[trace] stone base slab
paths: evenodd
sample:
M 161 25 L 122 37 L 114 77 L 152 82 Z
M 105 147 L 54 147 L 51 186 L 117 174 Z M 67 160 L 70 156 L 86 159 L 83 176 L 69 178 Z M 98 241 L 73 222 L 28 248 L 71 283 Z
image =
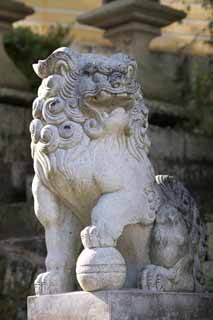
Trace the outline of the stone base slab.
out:
M 148 293 L 141 290 L 131 290 L 109 291 L 102 291 L 93 293 L 83 292 L 82 291 L 57 295 L 49 295 L 28 297 L 28 320 L 154 320 L 213 320 L 213 294 L 204 293 L 200 294 L 186 293 Z

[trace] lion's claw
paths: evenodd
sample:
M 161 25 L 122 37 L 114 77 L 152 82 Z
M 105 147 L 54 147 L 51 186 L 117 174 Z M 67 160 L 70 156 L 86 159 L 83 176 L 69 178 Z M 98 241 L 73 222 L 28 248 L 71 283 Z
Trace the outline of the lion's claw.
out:
M 81 233 L 81 238 L 84 248 L 89 248 L 106 247 L 111 246 L 109 247 L 114 247 L 115 245 L 115 240 L 105 231 L 107 230 L 100 230 L 95 226 L 89 226 L 85 228 L 84 228 L 82 232 Z
M 142 271 L 140 283 L 142 289 L 153 291 L 168 291 L 171 289 L 172 285 L 172 280 L 174 280 L 176 274 L 174 269 L 168 269 L 163 267 L 152 265 L 147 265 Z
M 59 271 L 55 270 L 57 271 L 51 271 L 44 273 L 39 274 L 34 282 L 35 292 L 36 295 L 40 295 L 57 294 L 66 292 L 71 291 L 75 288 L 73 288 L 74 284 L 72 282 L 72 277 L 71 272 L 67 271 Z

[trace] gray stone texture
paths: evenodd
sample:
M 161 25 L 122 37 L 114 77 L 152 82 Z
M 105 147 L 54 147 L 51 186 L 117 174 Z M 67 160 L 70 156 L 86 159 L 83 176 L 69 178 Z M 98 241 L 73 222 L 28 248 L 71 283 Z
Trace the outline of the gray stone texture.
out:
M 110 3 L 90 12 L 86 12 L 78 17 L 78 22 L 103 29 L 105 32 L 105 36 L 111 40 L 113 44 L 116 44 L 116 49 L 129 54 L 135 58 L 139 66 L 139 78 L 143 84 L 143 92 L 145 96 L 151 99 L 161 99 L 164 101 L 171 101 L 176 102 L 181 100 L 184 84 L 177 81 L 179 65 L 179 57 L 174 55 L 160 54 L 150 54 L 149 47 L 150 41 L 155 37 L 160 34 L 160 28 L 164 26 L 168 25 L 185 17 L 185 13 L 160 4 L 158 1 L 123 0 L 119 0 L 114 2 Z
M 0 103 L 0 117 L 2 120 L 0 130 L 0 170 L 1 180 L 4 187 L 0 189 L 0 202 L 5 203 L 9 203 L 13 201 L 21 200 L 25 200 L 25 182 L 26 176 L 32 172 L 32 164 L 29 146 L 30 142 L 29 128 L 29 124 L 31 116 L 31 112 L 29 108 L 25 107 L 18 107 L 11 104 Z
M 208 250 L 207 257 L 208 261 L 205 262 L 203 266 L 203 271 L 206 276 L 206 281 L 209 291 L 213 292 L 213 222 L 209 222 L 208 224 L 207 222 L 207 242 Z
M 51 320 L 55 319 L 66 320 L 150 320 L 156 319 L 161 320 L 211 320 L 213 313 L 213 295 L 208 294 L 160 293 L 146 293 L 141 290 L 123 290 L 121 291 L 105 291 L 93 293 L 80 292 L 58 295 L 31 297 L 28 298 L 28 320 Z
M 100 290 L 123 289 L 126 279 L 131 288 L 140 288 L 158 291 L 198 292 L 203 290 L 204 283 L 200 265 L 205 253 L 205 232 L 195 201 L 183 184 L 173 177 L 166 175 L 158 175 L 158 171 L 154 171 L 148 156 L 150 144 L 147 134 L 148 124 L 148 110 L 144 103 L 140 83 L 136 80 L 137 72 L 137 62 L 125 54 L 119 53 L 109 56 L 94 54 L 80 53 L 70 48 L 59 48 L 44 60 L 40 60 L 33 66 L 36 74 L 43 80 L 33 104 L 33 119 L 30 126 L 32 156 L 34 161 L 35 175 L 32 186 L 35 214 L 45 229 L 45 236 L 47 248 L 46 271 L 35 279 L 35 291 L 37 295 L 58 294 L 73 291 L 75 287 L 75 265 L 78 283 L 83 290 L 92 292 Z M 133 234 L 136 224 L 141 224 L 145 230 L 141 230 L 141 240 L 136 242 L 134 237 L 127 238 L 127 242 L 132 241 L 133 249 L 129 255 L 122 256 L 117 245 L 117 240 L 122 237 L 125 227 L 133 224 Z M 126 273 L 132 263 L 138 259 L 139 264 L 131 272 L 131 280 Z M 174 158 L 184 153 L 181 139 Z M 164 153 L 169 149 L 167 157 L 171 156 L 171 145 L 168 140 Z M 79 257 L 79 234 L 84 248 Z M 128 2 L 131 9 L 132 3 L 140 7 L 138 1 Z M 168 136 L 177 143 L 178 135 Z M 155 7 L 161 17 L 161 7 Z M 148 253 L 149 262 L 143 258 Z M 125 251 L 125 246 L 121 241 L 121 247 Z M 141 254 L 139 250 L 146 243 Z M 58 67 L 66 65 L 65 70 Z M 152 17 L 157 14 L 152 12 Z
M 0 241 L 0 306 L 1 320 L 26 320 L 26 296 L 33 294 L 32 282 L 35 275 L 43 270 L 45 252 L 44 251 L 44 242 L 42 238 L 38 237 L 28 238 L 16 239 L 14 238 Z
M 30 157 L 28 128 L 31 118 L 31 111 L 30 104 L 33 98 L 24 91 L 9 90 L 5 88 L 0 88 L 0 112 L 1 116 L 0 137 L 0 174 L 1 178 L 0 199 L 0 232 L 1 236 L 0 249 L 1 254 L 0 263 L 0 308 L 1 320 L 26 320 L 26 295 L 33 294 L 32 285 L 37 272 L 41 272 L 44 265 L 45 247 L 42 239 L 43 229 L 33 214 L 32 204 L 23 202 L 27 198 L 31 202 L 31 190 L 29 186 L 31 178 L 32 164 Z M 152 161 L 158 173 L 171 173 L 184 180 L 200 201 L 204 209 L 202 213 L 211 213 L 213 206 L 213 187 L 212 138 L 206 135 L 186 133 L 174 126 L 182 126 L 182 120 L 186 117 L 190 119 L 198 112 L 190 109 L 185 103 L 187 99 L 191 102 L 192 87 L 196 88 L 196 75 L 202 74 L 204 58 L 200 58 L 199 68 L 194 68 L 197 58 L 191 58 L 186 59 L 181 56 L 153 53 L 149 61 L 143 51 L 138 54 L 141 79 L 148 78 L 144 90 L 150 96 L 146 103 L 150 111 L 150 123 L 155 124 L 150 128 L 152 141 L 151 154 Z M 213 262 L 209 261 L 204 264 L 204 270 L 212 284 L 209 289 L 213 290 Z M 132 41 L 127 40 L 127 49 L 132 49 L 134 44 L 138 44 L 138 49 L 143 50 L 141 43 L 141 32 L 136 33 L 140 38 L 140 43 L 131 35 Z M 98 48 L 86 47 L 84 51 L 96 52 Z M 11 86 L 17 89 L 17 78 L 13 78 Z M 111 49 L 103 47 L 100 52 L 108 53 Z M 164 147 L 169 143 L 169 153 Z M 16 289 L 11 285 L 7 283 L 16 283 Z M 145 67 L 145 61 L 149 62 L 149 67 Z M 212 256 L 209 246 L 208 257 Z M 23 182 L 26 177 L 26 189 Z M 204 300 L 204 309 L 208 308 Z M 188 318 L 181 315 L 181 320 Z M 158 119 L 153 121 L 156 114 Z M 124 35 L 128 33 L 121 30 Z M 156 74 L 156 69 L 161 75 Z M 23 86 L 23 81 L 18 85 Z M 17 203 L 17 198 L 22 201 Z M 119 41 L 113 41 L 115 45 Z M 8 68 L 4 76 L 8 73 Z M 36 256 L 32 255 L 36 251 Z M 20 299 L 16 299 L 19 294 Z M 207 319 L 211 319 L 211 314 Z M 167 314 L 164 319 L 168 319 Z M 138 319 L 136 315 L 134 320 Z
M 31 106 L 33 94 L 24 91 L 20 91 L 13 89 L 3 88 L 1 82 L 0 97 L 0 115 L 1 119 L 0 134 L 0 175 L 1 179 L 0 198 L 0 308 L 1 320 L 6 320 L 10 319 L 19 320 L 26 320 L 26 296 L 33 294 L 32 283 L 35 275 L 43 270 L 44 258 L 46 251 L 43 237 L 43 230 L 41 226 L 34 217 L 32 202 L 26 202 L 26 185 L 28 177 L 32 171 L 32 163 L 29 146 L 30 142 L 29 128 L 29 124 L 31 117 Z M 9 75 L 14 74 L 10 70 Z M 8 74 L 8 70 L 4 71 Z

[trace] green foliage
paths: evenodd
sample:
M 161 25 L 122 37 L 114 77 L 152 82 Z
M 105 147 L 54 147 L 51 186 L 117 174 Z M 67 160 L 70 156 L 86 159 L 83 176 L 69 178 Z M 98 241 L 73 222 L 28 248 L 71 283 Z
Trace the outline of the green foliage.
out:
M 212 135 L 213 133 L 213 56 L 209 56 L 208 59 L 208 71 L 199 72 L 196 77 L 193 95 L 193 97 L 195 100 L 196 109 L 197 111 L 196 116 L 198 116 L 200 129 L 204 132 Z
M 212 13 L 211 17 L 209 21 L 208 27 L 210 34 L 210 40 L 208 42 L 211 44 L 213 44 L 213 0 L 201 0 L 201 3 L 204 8 L 208 10 Z M 187 11 L 190 11 L 191 9 L 191 4 L 188 4 L 187 0 L 180 0 L 183 4 L 187 5 L 186 8 Z M 201 33 L 204 32 L 206 28 L 204 28 Z
M 213 293 L 213 275 L 207 275 L 206 278 L 206 284 L 207 290 L 211 293 Z
M 205 220 L 208 222 L 213 222 L 213 212 L 208 212 L 210 213 L 206 213 L 205 216 Z
M 33 90 L 37 89 L 40 83 L 40 79 L 36 76 L 32 69 L 32 64 L 37 62 L 40 59 L 44 59 L 58 47 L 69 46 L 72 40 L 69 37 L 70 27 L 64 27 L 58 26 L 51 29 L 48 34 L 44 35 L 37 34 L 33 32 L 30 28 L 24 27 L 19 27 L 14 29 L 10 32 L 6 34 L 4 38 L 4 42 L 5 48 L 8 54 L 17 66 L 23 73 L 29 81 Z

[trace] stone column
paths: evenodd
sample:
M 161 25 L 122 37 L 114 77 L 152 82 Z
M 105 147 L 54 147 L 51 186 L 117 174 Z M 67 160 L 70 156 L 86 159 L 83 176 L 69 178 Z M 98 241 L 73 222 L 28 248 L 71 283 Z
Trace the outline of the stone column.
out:
M 22 74 L 8 56 L 6 52 L 4 47 L 3 40 L 4 35 L 7 31 L 11 30 L 13 23 L 20 20 L 33 13 L 33 9 L 19 2 L 11 0 L 1 0 L 0 3 L 0 86 L 1 92 L 3 88 L 19 90 L 28 90 L 29 88 L 28 82 L 24 75 Z
M 161 28 L 171 24 L 175 21 L 179 21 L 185 17 L 185 13 L 161 4 L 158 0 L 115 0 L 105 4 L 95 10 L 83 14 L 78 17 L 78 22 L 105 30 L 105 37 L 111 40 L 118 50 L 126 52 L 135 58 L 139 67 L 139 78 L 143 79 L 142 83 L 144 95 L 150 99 L 157 99 L 177 102 L 180 94 L 174 77 L 176 73 L 177 62 L 175 57 L 170 57 L 153 54 L 150 53 L 149 47 L 151 40 L 161 34 Z

